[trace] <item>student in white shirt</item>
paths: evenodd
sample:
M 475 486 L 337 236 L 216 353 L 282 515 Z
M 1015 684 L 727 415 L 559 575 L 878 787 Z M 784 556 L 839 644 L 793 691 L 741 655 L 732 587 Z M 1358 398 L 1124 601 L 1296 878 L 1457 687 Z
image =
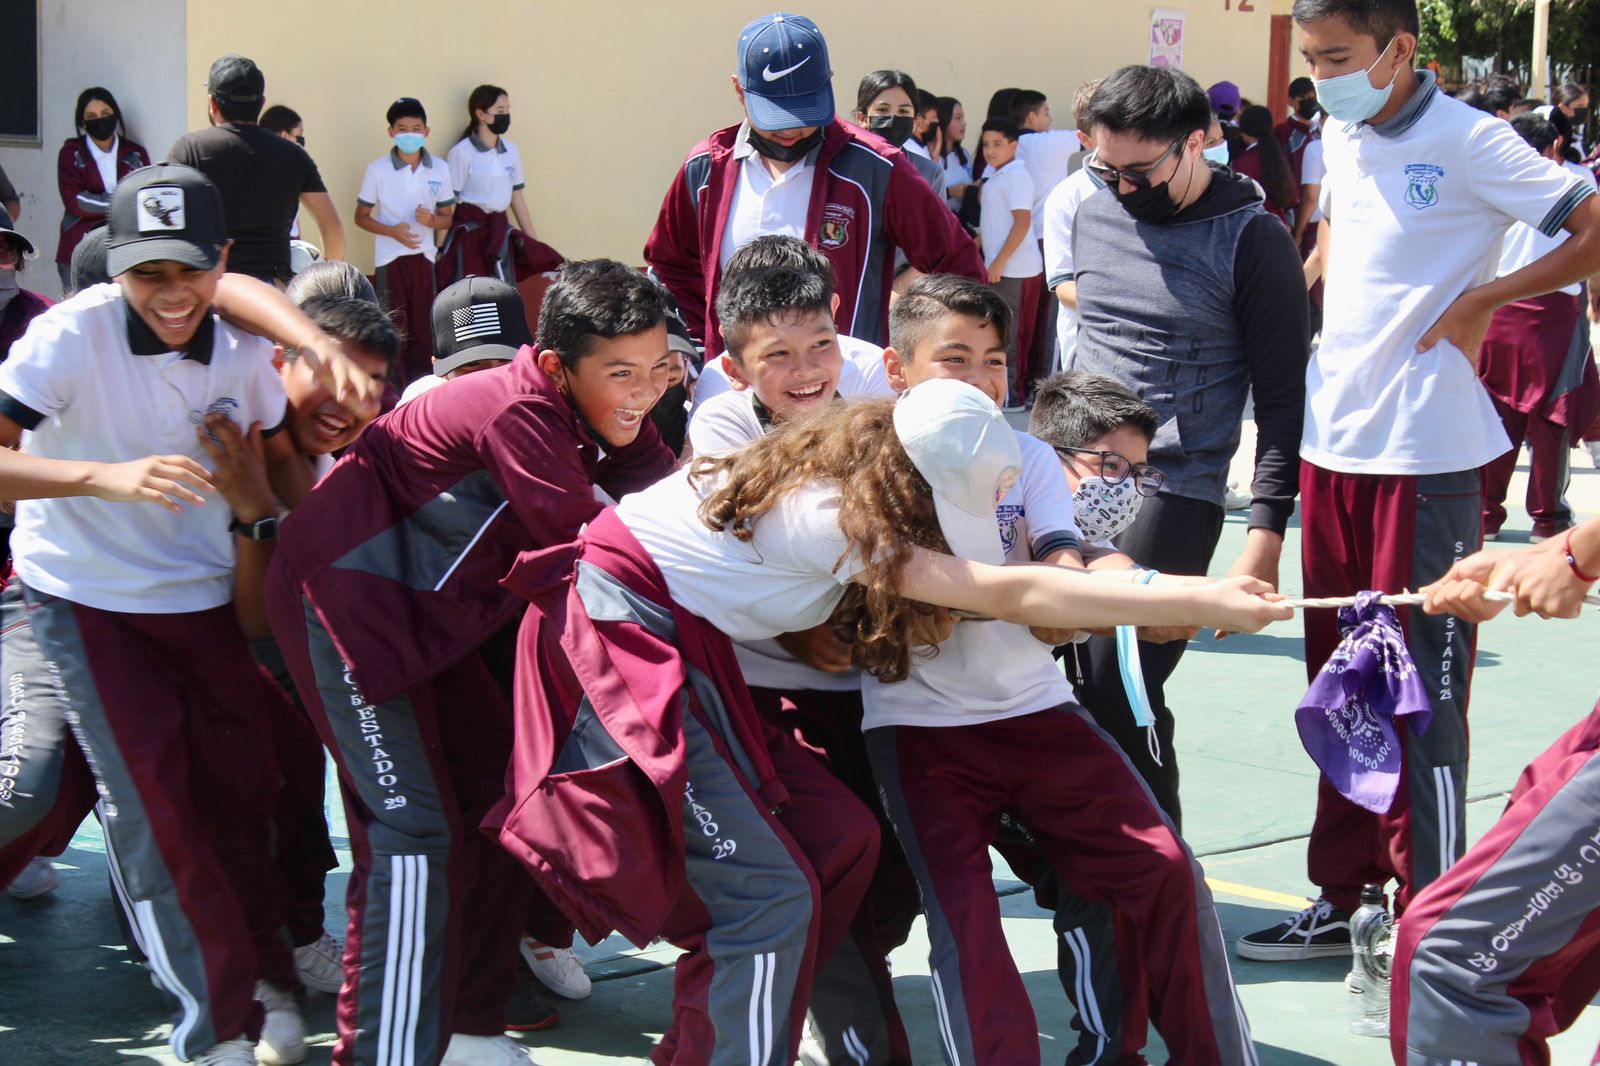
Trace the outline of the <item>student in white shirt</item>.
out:
M 19 501 L 12 548 L 18 585 L 29 606 L 31 629 L 73 703 L 75 731 L 104 794 L 105 830 L 150 956 L 153 975 L 176 1009 L 171 1044 L 179 1059 L 248 1066 L 257 1059 L 258 996 L 269 1008 L 263 1060 L 294 1063 L 303 1053 L 303 1032 L 291 994 L 297 982 L 290 946 L 280 936 L 282 886 L 269 849 L 279 776 L 269 722 L 288 710 L 276 688 L 256 668 L 231 604 L 237 556 L 262 549 L 275 533 L 276 515 L 235 515 L 216 491 L 203 444 L 207 416 L 222 414 L 245 429 L 258 422 L 274 493 L 288 503 L 296 500 L 287 469 L 302 462 L 285 430 L 286 396 L 272 363 L 271 344 L 212 317 L 211 299 L 227 263 L 221 196 L 205 176 L 184 166 L 164 165 L 141 170 L 119 182 L 110 202 L 107 268 L 117 282 L 92 287 L 41 316 L 0 368 L 0 481 L 6 498 Z
M 1532 521 L 1532 539 L 1537 543 L 1559 535 L 1574 524 L 1572 510 L 1563 497 L 1569 480 L 1568 456 L 1572 445 L 1600 413 L 1600 380 L 1593 368 L 1583 283 L 1574 283 L 1557 291 L 1514 302 L 1496 311 L 1484 339 L 1478 371 L 1510 439 L 1511 448 L 1484 467 L 1483 527 L 1485 540 L 1495 540 L 1506 519 L 1505 499 L 1524 441 L 1532 457 L 1525 506 Z M 1564 230 L 1552 238 L 1519 221 L 1506 235 L 1496 274 L 1507 276 L 1547 254 L 1568 239 Z M 1596 179 L 1584 168 L 1561 161 L 1561 139 L 1554 126 L 1535 112 L 1513 118 L 1511 127 L 1541 155 L 1576 172 L 1581 181 L 1593 188 Z
M 836 315 L 840 299 L 834 287 L 834 270 L 828 257 L 798 236 L 770 234 L 756 237 L 733 254 L 724 269 L 727 274 L 753 271 L 782 266 L 809 272 L 821 280 L 832 294 L 831 303 Z M 839 333 L 837 340 L 842 359 L 837 382 L 837 394 L 847 399 L 887 398 L 893 395 L 885 377 L 881 347 Z M 707 358 L 695 385 L 692 418 L 716 397 L 737 387 L 729 374 L 734 356 L 726 352 Z
M 954 211 L 959 211 L 968 187 L 972 181 L 972 161 L 963 143 L 967 127 L 964 109 L 960 101 L 953 97 L 937 97 L 937 111 L 941 133 L 941 162 L 945 171 L 945 192 L 947 205 Z
M 1093 944 L 1080 926 L 1064 928 L 1063 980 L 1079 1010 L 1079 1061 L 1136 1061 L 1146 1044 L 1145 1001 L 1175 1061 L 1249 1062 L 1252 1051 L 1227 968 L 1225 949 L 1200 869 L 1122 751 L 1079 706 L 1050 651 L 1073 634 L 997 621 L 960 621 L 935 655 L 913 659 L 906 681 L 889 685 L 870 675 L 863 680 L 865 744 L 885 807 L 916 874 L 928 921 L 934 989 L 948 1060 L 955 1063 L 1038 1063 L 1038 1026 L 1001 931 L 987 855 L 1003 814 L 1022 822 L 1047 868 L 1069 895 L 1115 901 L 1121 911 L 1116 932 L 1107 913 Z M 994 291 L 963 279 L 938 275 L 918 282 L 891 312 L 890 380 L 910 398 L 955 379 L 999 400 L 1006 390 L 1004 337 L 1010 326 L 1008 308 Z M 1058 452 L 1036 438 L 1013 430 L 1021 456 L 1020 474 L 996 507 L 996 522 L 1006 561 L 1082 568 L 1082 537 Z M 1133 574 L 1124 556 L 1109 561 L 1124 581 Z
M 1018 132 L 1016 126 L 1007 119 L 989 119 L 983 124 L 981 147 L 988 169 L 984 178 L 980 219 L 980 242 L 990 283 L 996 286 L 1010 307 L 1018 327 L 1008 348 L 1008 374 L 1010 381 L 1006 407 L 1019 407 L 1025 403 L 1032 365 L 1028 362 L 1038 318 L 1038 307 L 1043 295 L 1043 258 L 1038 244 L 1032 236 L 1034 192 L 1027 168 L 1018 158 Z
M 514 284 L 531 275 L 551 272 L 561 265 L 561 256 L 539 240 L 524 194 L 525 180 L 518 146 L 504 136 L 511 123 L 509 96 L 503 88 L 487 84 L 476 87 L 467 100 L 468 122 L 459 140 L 450 148 L 446 159 L 457 201 L 452 224 L 440 249 L 438 281 L 441 289 L 465 276 L 488 275 Z
M 360 188 L 355 215 L 355 226 L 374 234 L 375 288 L 405 341 L 405 352 L 395 380 L 402 387 L 430 373 L 433 356 L 431 330 L 427 327 L 436 290 L 434 265 L 437 233 L 450 229 L 456 198 L 449 168 L 444 161 L 430 154 L 424 145 L 429 132 L 424 106 L 413 97 L 395 99 L 386 112 L 391 149 L 368 165 Z
M 1308 365 L 1301 476 L 1302 558 L 1307 596 L 1425 587 L 1481 543 L 1480 468 L 1507 450 L 1509 442 L 1475 368 L 1491 315 L 1503 305 L 1576 282 L 1600 270 L 1600 204 L 1593 188 L 1537 154 L 1507 124 L 1442 94 L 1432 72 L 1414 70 L 1420 22 L 1412 0 L 1299 0 L 1295 13 L 1320 103 L 1330 117 L 1323 130 L 1325 165 L 1318 244 L 1325 282 L 1323 341 Z M 1432 721 L 1425 735 L 1403 737 L 1406 783 L 1388 814 L 1376 815 L 1341 796 L 1323 779 L 1308 849 L 1308 872 L 1321 894 L 1302 914 L 1239 940 L 1239 952 L 1249 958 L 1291 960 L 1350 953 L 1348 921 L 1363 884 L 1395 879 L 1398 911 L 1464 852 L 1467 738 L 1466 715 L 1474 630 L 1458 620 L 1412 613 L 1406 637 L 1432 698 Z M 1507 229 L 1518 220 L 1551 237 L 1565 228 L 1574 238 L 1513 274 L 1495 279 L 1496 257 Z M 1314 677 L 1340 639 L 1332 611 L 1313 611 L 1306 616 L 1307 670 Z M 1412 1054 L 1435 1057 L 1412 1038 Z
M 838 404 L 836 388 L 843 365 L 834 321 L 832 284 L 826 271 L 781 265 L 728 270 L 719 289 L 717 312 L 729 350 L 727 357 L 737 386 L 703 403 L 690 427 L 689 440 L 695 456 L 730 455 L 777 428 L 814 417 Z M 810 1040 L 804 1058 L 811 1063 L 852 1062 L 851 1049 L 865 1049 L 872 1062 L 909 1062 L 911 1050 L 895 1004 L 888 969 L 877 961 L 904 942 L 919 908 L 911 874 L 880 813 L 882 841 L 870 889 L 850 933 L 856 948 L 836 953 L 814 980 L 808 1029 Z M 733 649 L 757 713 L 823 759 L 835 776 L 874 812 L 880 812 L 861 737 L 861 674 L 851 666 L 850 648 L 839 640 L 829 624 L 768 639 L 736 642 Z

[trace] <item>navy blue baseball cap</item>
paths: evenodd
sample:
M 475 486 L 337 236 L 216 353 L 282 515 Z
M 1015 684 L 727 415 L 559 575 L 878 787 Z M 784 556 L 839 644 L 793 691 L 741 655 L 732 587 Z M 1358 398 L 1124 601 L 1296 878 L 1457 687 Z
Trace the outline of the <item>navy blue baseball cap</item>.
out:
M 751 123 L 759 129 L 773 131 L 826 125 L 837 116 L 831 85 L 832 72 L 825 41 L 816 24 L 804 16 L 776 12 L 754 20 L 741 31 L 738 44 L 738 82 L 745 94 L 745 102 Z

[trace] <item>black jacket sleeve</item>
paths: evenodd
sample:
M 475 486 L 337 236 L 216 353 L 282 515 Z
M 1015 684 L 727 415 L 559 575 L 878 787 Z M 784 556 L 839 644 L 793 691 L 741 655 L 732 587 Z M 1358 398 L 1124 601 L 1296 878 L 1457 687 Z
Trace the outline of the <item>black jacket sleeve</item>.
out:
M 1282 534 L 1294 509 L 1297 494 L 1305 396 L 1305 378 L 1309 352 L 1309 305 L 1301 261 L 1289 230 L 1276 218 L 1264 212 L 1247 225 L 1238 242 L 1234 267 L 1235 307 L 1249 369 L 1257 432 L 1256 454 L 1249 528 L 1264 528 Z

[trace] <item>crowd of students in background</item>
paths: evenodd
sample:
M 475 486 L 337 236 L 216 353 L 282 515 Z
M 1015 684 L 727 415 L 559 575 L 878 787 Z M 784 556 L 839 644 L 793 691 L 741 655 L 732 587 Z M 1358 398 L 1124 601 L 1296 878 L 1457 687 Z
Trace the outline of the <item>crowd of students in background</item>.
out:
M 336 1063 L 516 1066 L 531 1053 L 505 1033 L 554 1023 L 509 1013 L 519 958 L 559 996 L 590 995 L 573 936 L 679 945 L 672 1024 L 651 1056 L 657 1063 L 910 1063 L 886 956 L 926 919 L 941 1053 L 954 1065 L 1039 1062 L 1037 1023 L 1001 931 L 986 850 L 996 847 L 1054 913 L 1062 985 L 1077 1012 L 1074 1063 L 1138 1061 L 1153 1022 L 1176 1062 L 1255 1062 L 1209 889 L 1182 837 L 1175 671 L 1199 627 L 1249 632 L 1290 614 L 1276 599 L 1285 533 L 1298 505 L 1307 595 L 1432 587 L 1405 629 L 1434 723 L 1403 741 L 1405 787 L 1379 812 L 1322 778 L 1306 866 L 1319 898 L 1234 945 L 1242 958 L 1285 962 L 1351 953 L 1350 918 L 1364 885 L 1393 882 L 1398 931 L 1391 1038 L 1396 1063 L 1544 1061 L 1544 1045 L 1598 989 L 1583 894 L 1551 888 L 1539 939 L 1508 937 L 1506 893 L 1583 842 L 1600 730 L 1590 715 L 1527 771 L 1502 824 L 1469 853 L 1464 825 L 1473 624 L 1495 614 L 1485 588 L 1512 589 L 1521 611 L 1571 615 L 1600 565 L 1600 524 L 1578 525 L 1563 498 L 1569 453 L 1600 416 L 1585 285 L 1600 269 L 1600 200 L 1585 151 L 1588 92 L 1569 84 L 1547 105 L 1500 78 L 1449 97 L 1415 61 L 1419 23 L 1413 0 L 1296 0 L 1301 50 L 1315 77 L 1294 79 L 1283 116 L 1172 69 L 1126 66 L 1080 87 L 1063 130 L 1040 91 L 999 89 L 980 122 L 896 69 L 869 71 L 841 109 L 822 31 L 803 15 L 764 15 L 739 33 L 734 91 L 743 119 L 694 144 L 670 179 L 639 270 L 609 260 L 569 260 L 537 237 L 505 89 L 479 85 L 450 150 L 436 157 L 424 102 L 400 96 L 385 111 L 389 147 L 366 167 L 350 218 L 374 237 L 373 278 L 346 263 L 342 215 L 309 153 L 301 114 L 267 102 L 264 72 L 236 54 L 210 68 L 207 129 L 183 135 L 159 162 L 129 136 L 111 91 L 84 89 L 60 155 L 60 305 L 19 285 L 34 245 L 0 215 L 0 478 L 11 569 L 0 604 L 0 879 L 18 899 L 52 892 L 58 856 L 91 811 L 103 824 L 114 893 L 134 950 L 173 1003 L 172 1051 L 207 1066 L 304 1061 L 300 990 L 338 995 Z M 323 880 L 336 863 L 324 814 L 325 759 L 335 762 L 352 857 L 343 943 L 323 928 Z M 1525 440 L 1535 547 L 1511 556 L 1473 553 L 1506 522 L 1505 493 Z M 1208 580 L 1228 509 L 1247 510 L 1245 545 L 1222 580 Z M 1328 609 L 1307 614 L 1307 673 L 1334 655 L 1339 622 Z M 1227 483 L 1248 408 L 1257 428 L 1251 484 Z M 321 249 L 297 241 L 300 210 L 316 220 Z

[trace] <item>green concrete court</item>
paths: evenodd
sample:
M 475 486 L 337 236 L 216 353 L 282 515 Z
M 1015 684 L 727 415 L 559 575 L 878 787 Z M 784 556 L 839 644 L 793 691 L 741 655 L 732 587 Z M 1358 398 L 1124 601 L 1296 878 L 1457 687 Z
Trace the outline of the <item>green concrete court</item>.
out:
M 1229 939 L 1269 923 L 1312 887 L 1304 879 L 1303 846 L 1312 811 L 1315 776 L 1293 730 L 1291 711 L 1305 687 L 1299 626 L 1287 623 L 1261 635 L 1195 643 L 1180 669 L 1175 686 L 1188 838 L 1216 883 L 1220 914 Z M 54 897 L 28 904 L 0 897 L 0 1065 L 23 1066 L 167 1063 L 165 1007 L 142 969 L 127 960 L 107 896 L 101 838 L 92 820 L 59 861 L 63 884 Z M 1576 622 L 1502 619 L 1484 629 L 1474 694 L 1469 829 L 1475 838 L 1492 822 L 1520 768 L 1592 705 L 1599 680 L 1600 616 Z M 660 947 L 641 953 L 617 938 L 582 951 L 596 984 L 590 1001 L 563 1005 L 560 1027 L 525 1038 L 544 1066 L 641 1062 L 669 1019 L 672 949 Z M 1331 1063 L 1350 1066 L 1388 1062 L 1385 1043 L 1348 1034 L 1339 959 L 1292 965 L 1235 962 L 1235 972 L 1264 1063 L 1279 1066 Z M 1026 978 L 1038 1015 L 1043 1062 L 1061 1062 L 1071 1040 L 1064 997 L 1054 975 L 1055 948 L 1049 920 L 1002 868 L 997 870 L 1009 946 Z M 896 984 L 919 1062 L 941 1062 L 929 990 L 925 940 L 917 936 L 893 957 Z M 1600 1011 L 1594 1011 L 1554 1045 L 1556 1064 L 1587 1064 L 1600 1038 Z M 327 1063 L 333 1023 L 332 997 L 312 994 L 305 1004 L 308 1026 L 318 1037 L 308 1063 Z M 1600 513 L 1600 474 L 1578 456 L 1571 499 L 1582 513 Z M 1243 514 L 1230 517 L 1217 563 L 1224 570 L 1243 541 Z M 343 873 L 329 881 L 329 929 L 342 932 Z M 1286 593 L 1298 591 L 1298 531 L 1291 531 L 1284 571 Z M 1526 539 L 1527 518 L 1514 510 L 1507 541 Z M 525 977 L 518 996 L 532 996 L 533 981 Z M 1151 1061 L 1165 1060 L 1158 1045 Z

